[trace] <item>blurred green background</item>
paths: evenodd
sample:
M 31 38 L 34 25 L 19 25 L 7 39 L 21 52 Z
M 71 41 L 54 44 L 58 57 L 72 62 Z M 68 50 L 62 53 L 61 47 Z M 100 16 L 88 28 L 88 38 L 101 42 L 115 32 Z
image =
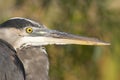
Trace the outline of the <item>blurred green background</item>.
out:
M 51 80 L 120 80 L 120 48 L 120 17 L 120 0 L 0 0 L 0 22 L 2 22 L 12 17 L 24 17 L 32 19 L 42 23 L 49 27 L 47 28 L 56 29 L 62 31 L 79 35 L 92 37 L 96 37 L 100 39 L 111 43 L 111 46 L 90 46 L 72 45 L 60 46 L 50 45 L 45 47 L 47 47 L 47 51 L 49 55 L 50 63 L 50 71 L 49 75 Z

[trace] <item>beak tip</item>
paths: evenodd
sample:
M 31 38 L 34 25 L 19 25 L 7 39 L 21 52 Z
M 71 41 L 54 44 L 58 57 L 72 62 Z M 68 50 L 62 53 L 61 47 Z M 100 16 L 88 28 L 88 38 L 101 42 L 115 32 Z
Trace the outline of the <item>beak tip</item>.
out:
M 105 45 L 112 45 L 110 43 L 106 43 Z
M 107 46 L 112 45 L 110 43 L 106 42 L 102 42 L 101 45 L 106 45 Z

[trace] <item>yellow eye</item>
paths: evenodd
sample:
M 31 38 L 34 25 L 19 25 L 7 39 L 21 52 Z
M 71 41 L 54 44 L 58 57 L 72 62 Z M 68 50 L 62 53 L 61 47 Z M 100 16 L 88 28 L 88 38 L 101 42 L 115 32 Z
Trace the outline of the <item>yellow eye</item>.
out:
M 26 28 L 26 32 L 29 33 L 29 34 L 33 32 L 33 29 L 29 27 L 30 28 Z

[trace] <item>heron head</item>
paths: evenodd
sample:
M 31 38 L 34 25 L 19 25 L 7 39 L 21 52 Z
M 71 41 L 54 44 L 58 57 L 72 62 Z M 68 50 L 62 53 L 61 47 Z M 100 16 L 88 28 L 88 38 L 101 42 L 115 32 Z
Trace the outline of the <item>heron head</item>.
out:
M 51 30 L 49 29 L 44 25 L 38 23 L 29 19 L 17 17 L 13 18 L 12 18 L 6 21 L 1 24 L 0 25 L 0 39 L 2 39 L 8 42 L 16 49 L 21 47 L 32 46 L 39 46 L 53 44 L 63 45 L 66 44 L 72 44 L 89 45 L 109 45 L 109 43 L 104 42 L 94 38 L 90 38 L 86 37 L 78 36 L 71 34 L 67 34 L 69 33 L 62 32 L 55 30 Z

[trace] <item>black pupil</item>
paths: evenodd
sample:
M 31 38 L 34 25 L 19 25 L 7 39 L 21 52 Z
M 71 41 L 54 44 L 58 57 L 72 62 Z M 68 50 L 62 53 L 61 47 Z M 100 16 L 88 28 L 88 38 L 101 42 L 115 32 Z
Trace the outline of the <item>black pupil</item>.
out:
M 31 29 L 28 30 L 31 31 Z

